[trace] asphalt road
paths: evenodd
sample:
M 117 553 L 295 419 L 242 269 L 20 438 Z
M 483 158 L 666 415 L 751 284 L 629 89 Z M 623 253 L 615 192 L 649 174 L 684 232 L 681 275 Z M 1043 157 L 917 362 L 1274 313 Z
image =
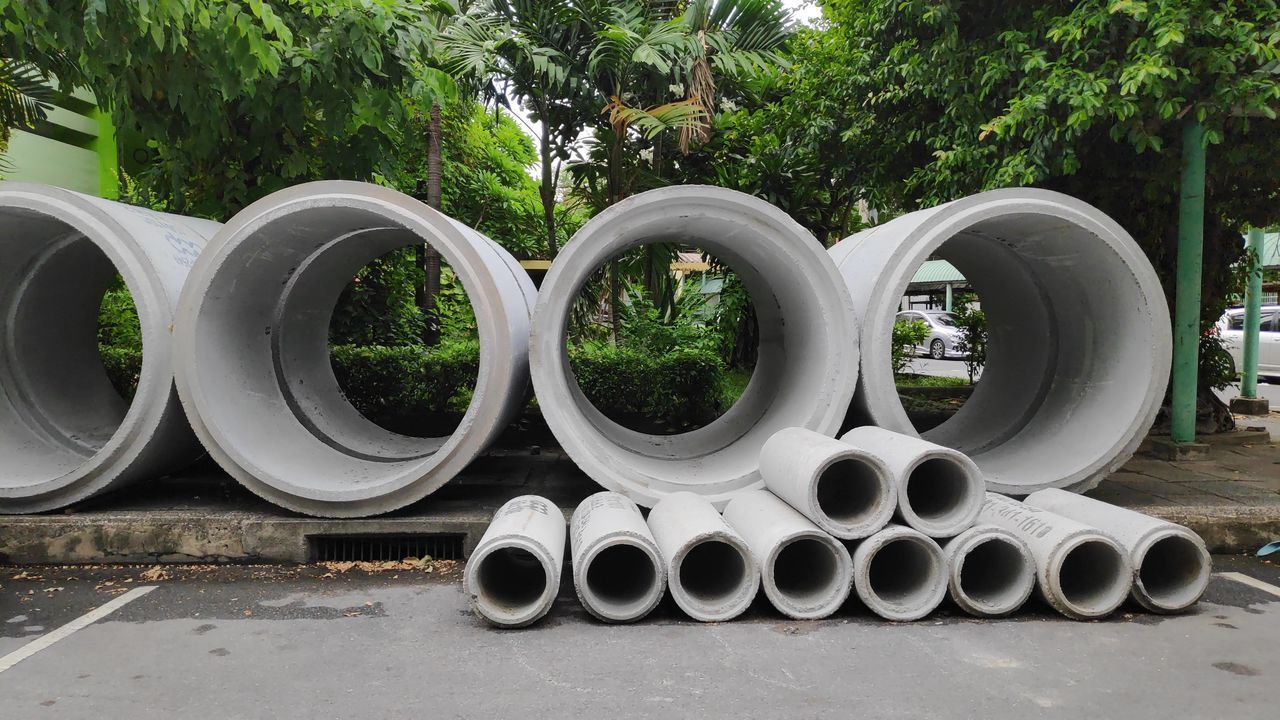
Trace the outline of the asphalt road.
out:
M 830 621 L 794 623 L 759 603 L 744 619 L 715 626 L 684 621 L 669 601 L 638 625 L 611 628 L 589 619 L 566 587 L 548 619 L 529 630 L 497 632 L 469 613 L 455 572 L 331 572 L 311 566 L 299 568 L 217 568 L 170 570 L 144 577 L 141 569 L 0 569 L 0 655 L 25 647 L 131 587 L 154 585 L 155 589 L 0 672 L 0 716 L 7 718 L 188 718 L 705 717 L 710 718 L 847 717 L 951 718 L 1110 717 L 1167 719 L 1173 717 L 1275 718 L 1280 638 L 1280 596 L 1217 575 L 1205 599 L 1189 614 L 1167 618 L 1132 611 L 1103 622 L 1075 624 L 1037 604 L 1009 621 L 975 621 L 946 608 L 920 623 L 890 624 L 872 618 L 854 602 Z M 1220 556 L 1216 566 L 1280 586 L 1280 566 L 1253 559 Z

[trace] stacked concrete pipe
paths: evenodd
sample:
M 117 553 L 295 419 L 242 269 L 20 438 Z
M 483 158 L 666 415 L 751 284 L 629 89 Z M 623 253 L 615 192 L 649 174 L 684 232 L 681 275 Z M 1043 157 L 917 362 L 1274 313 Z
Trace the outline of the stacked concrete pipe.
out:
M 767 490 L 741 492 L 725 507 L 724 520 L 743 537 L 759 565 L 761 580 L 766 596 L 777 610 L 794 619 L 821 619 L 829 616 L 843 605 L 852 588 L 852 563 L 848 550 L 830 535 L 824 532 L 786 503 Z
M 1051 486 L 1080 492 L 1089 489 L 1129 458 L 1153 422 L 1166 388 L 1170 365 L 1171 339 L 1166 300 L 1154 270 L 1138 245 L 1116 222 L 1088 204 L 1062 194 L 1037 189 L 1007 189 L 983 193 L 898 218 L 845 239 L 829 250 L 851 292 L 860 324 L 861 380 L 847 424 L 874 425 L 902 433 L 917 434 L 898 397 L 890 363 L 891 332 L 900 301 L 919 266 L 933 255 L 950 261 L 979 294 L 989 333 L 986 363 L 981 381 L 957 415 L 922 435 L 926 439 L 967 453 L 982 470 L 989 490 L 1021 496 Z
M 839 539 L 854 540 L 866 537 L 882 529 L 893 516 L 897 505 L 898 489 L 889 469 L 879 457 L 822 434 L 801 428 L 787 428 L 775 433 L 765 444 L 760 453 L 760 472 L 767 489 L 789 504 L 824 531 Z
M 464 576 L 464 590 L 475 613 L 495 626 L 510 628 L 524 627 L 542 618 L 550 609 L 559 591 L 566 532 L 565 519 L 558 507 L 544 498 L 532 494 L 511 499 L 499 509 L 468 561 Z
M 163 475 L 192 462 L 201 452 L 187 424 L 174 389 L 174 356 L 170 337 L 179 293 L 191 267 L 218 223 L 156 212 L 44 185 L 6 182 L 0 186 L 0 419 L 0 513 L 40 512 L 67 506 L 131 481 Z M 113 388 L 104 368 L 96 340 L 101 299 L 118 272 L 136 305 L 142 336 L 142 365 L 135 397 L 129 403 Z
M 1026 504 L 1100 529 L 1115 538 L 1127 551 L 1134 570 L 1133 598 L 1146 609 L 1159 613 L 1170 613 L 1184 610 L 1197 602 L 1208 586 L 1211 572 L 1211 558 L 1203 540 L 1188 528 L 1090 498 L 1054 489 L 1046 489 L 1032 494 L 1025 499 Z
M 666 564 L 668 587 L 677 606 L 691 618 L 705 622 L 723 622 L 737 617 L 749 607 L 760 586 L 759 565 L 746 542 L 723 518 L 707 498 L 688 492 L 677 492 L 669 495 L 655 505 L 649 514 L 648 523 Z
M 234 216 L 213 239 L 192 270 L 178 307 L 175 334 L 178 390 L 197 435 L 218 463 L 246 487 L 275 504 L 306 514 L 334 517 L 356 517 L 388 512 L 422 498 L 452 478 L 489 445 L 522 408 L 527 396 L 527 339 L 529 318 L 536 292 L 527 275 L 511 255 L 483 235 L 405 195 L 370 184 L 333 181 L 304 184 L 267 196 Z M 333 309 L 343 289 L 362 266 L 393 249 L 427 241 L 455 270 L 474 310 L 480 346 L 479 372 L 472 400 L 456 430 L 448 437 L 415 438 L 385 430 L 361 415 L 344 399 L 329 362 L 328 329 Z
M 610 207 L 588 222 L 560 252 L 541 286 L 532 325 L 529 365 L 544 419 L 564 449 L 584 472 L 606 488 L 617 491 L 648 507 L 672 493 L 687 491 L 705 496 L 721 508 L 737 493 L 762 487 L 758 452 L 768 438 L 783 427 L 802 427 L 832 436 L 838 429 L 854 391 L 857 375 L 856 323 L 848 293 L 834 266 L 812 235 L 776 207 L 748 195 L 717 187 L 679 186 L 644 192 Z M 696 244 L 728 264 L 752 296 L 759 328 L 758 362 L 744 394 L 724 415 L 698 430 L 670 436 L 648 434 L 624 428 L 599 412 L 580 391 L 568 361 L 565 337 L 572 307 L 584 283 L 599 268 L 624 251 L 655 241 Z
M 855 592 L 866 607 L 880 617 L 895 621 L 912 621 L 921 619 L 937 608 L 946 596 L 947 590 L 946 562 L 942 550 L 933 539 L 911 528 L 891 523 L 884 529 L 859 543 L 853 554 L 853 575 Z
M 1133 583 L 1133 570 L 1128 555 L 1114 538 L 1093 527 L 994 493 L 988 493 L 980 517 L 981 523 L 999 526 L 1013 533 L 1026 543 L 1036 561 L 1037 583 L 1042 595 L 1055 610 L 1072 619 L 1085 620 L 1105 617 L 1119 607 L 1129 593 Z
M 874 427 L 866 426 L 853 429 L 841 436 L 840 441 L 869 456 L 877 458 L 888 471 L 897 489 L 897 514 L 902 523 L 930 537 L 943 538 L 957 535 L 972 525 L 982 507 L 985 481 L 974 462 L 962 453 L 915 437 Z
M 991 525 L 979 525 L 969 529 L 947 542 L 943 549 L 946 560 L 949 593 L 953 601 L 965 612 L 978 617 L 1004 617 L 1018 610 L 1029 598 L 1035 587 L 1036 577 L 1036 564 L 1030 550 L 1018 536 L 1007 530 Z
M 617 623 L 631 622 L 643 618 L 661 601 L 666 589 L 666 569 L 653 535 L 635 503 L 621 494 L 607 491 L 591 495 L 579 504 L 570 521 L 571 554 L 575 589 L 582 606 L 601 621 Z

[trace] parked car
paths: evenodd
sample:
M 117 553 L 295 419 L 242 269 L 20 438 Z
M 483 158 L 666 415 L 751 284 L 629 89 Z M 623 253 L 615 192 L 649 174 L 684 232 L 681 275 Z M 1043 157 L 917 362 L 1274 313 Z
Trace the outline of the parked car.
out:
M 1258 376 L 1267 378 L 1272 382 L 1280 382 L 1280 305 L 1264 305 L 1261 310 L 1261 316 L 1258 353 Z M 1237 367 L 1242 369 L 1244 308 L 1232 308 L 1227 310 L 1217 324 L 1225 347 L 1231 355 Z
M 953 314 L 949 312 L 929 310 L 900 311 L 896 316 L 895 321 L 921 321 L 931 330 L 923 345 L 916 346 L 916 353 L 935 359 L 962 358 L 966 355 L 959 348 L 962 338 L 962 332 L 956 322 Z

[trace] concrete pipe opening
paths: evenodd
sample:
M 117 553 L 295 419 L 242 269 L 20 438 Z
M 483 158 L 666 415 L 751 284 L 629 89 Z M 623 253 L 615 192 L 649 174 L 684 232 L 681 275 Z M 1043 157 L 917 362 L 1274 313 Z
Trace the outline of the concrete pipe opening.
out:
M 285 508 L 318 516 L 354 517 L 385 513 L 423 498 L 456 475 L 494 439 L 520 409 L 527 395 L 527 326 L 536 290 L 516 261 L 488 238 L 407 196 L 378 186 L 348 182 L 320 182 L 301 185 L 267 196 L 236 215 L 211 242 L 184 289 L 175 332 L 179 392 L 198 436 L 223 468 L 252 491 Z M 329 327 L 335 304 L 353 276 L 370 261 L 398 248 L 427 242 L 453 270 L 471 303 L 479 344 L 479 370 L 471 400 L 452 435 L 418 438 L 394 432 L 365 417 L 343 396 L 329 359 Z
M 191 263 L 217 223 L 153 212 L 46 186 L 0 182 L 0 370 L 0 513 L 38 512 L 67 506 L 129 481 L 162 475 L 193 461 L 201 452 L 188 428 L 174 392 L 170 332 L 177 295 Z M 120 295 L 136 307 L 142 355 L 136 390 L 114 385 L 99 348 L 99 313 L 106 292 L 120 281 L 127 290 Z
M 968 527 L 984 496 L 983 486 L 980 480 L 975 480 L 971 466 L 962 463 L 949 456 L 926 457 L 909 471 L 903 481 L 901 513 L 910 520 L 911 525 L 932 536 L 953 534 Z
M 891 365 L 891 334 L 900 299 L 923 262 L 931 256 L 947 260 L 963 274 L 982 301 L 989 334 L 985 369 L 970 398 L 954 416 L 920 436 L 970 455 L 982 470 L 989 490 L 1021 496 L 1049 486 L 1082 491 L 1093 487 L 1131 455 L 1153 421 L 1167 384 L 1171 351 L 1170 327 L 1165 297 L 1151 264 L 1127 232 L 1095 207 L 1059 193 L 1030 189 L 1011 189 L 988 192 L 904 216 L 846 239 L 829 250 L 849 287 L 861 322 L 861 381 L 847 424 L 872 424 L 902 433 L 917 434 L 899 399 Z
M 996 536 L 983 539 L 967 549 L 960 563 L 958 590 L 969 604 L 982 609 L 988 614 L 1003 614 L 1014 611 L 1025 602 L 1034 585 L 1034 568 L 1026 551 L 1015 541 Z
M 869 581 L 872 592 L 885 603 L 906 608 L 927 607 L 936 594 L 937 579 L 942 571 L 935 553 L 928 545 L 913 537 L 904 537 L 888 542 L 877 551 L 871 560 L 869 568 Z
M 542 286 L 534 316 L 530 350 L 531 373 L 545 420 L 563 447 L 582 470 L 606 488 L 619 491 L 646 507 L 679 490 L 701 494 L 721 509 L 736 492 L 763 486 L 759 470 L 759 449 L 772 434 L 785 427 L 803 427 L 830 435 L 837 431 L 857 380 L 855 324 L 847 291 L 831 263 L 812 236 L 777 208 L 745 194 L 716 187 L 678 186 L 643 193 L 615 205 L 588 222 L 558 256 Z M 580 391 L 567 358 L 565 337 L 573 304 L 588 277 L 612 257 L 649 242 L 699 246 L 729 264 L 751 296 L 759 328 L 757 364 L 746 389 L 729 410 L 703 427 L 671 436 L 629 430 L 601 414 Z
M 892 513 L 893 495 L 887 489 L 883 476 L 884 470 L 876 465 L 857 457 L 848 457 L 836 461 L 820 473 L 815 490 L 818 509 L 837 526 L 851 528 L 858 528 L 874 525 Z
M 502 625 L 520 625 L 528 617 L 539 613 L 541 608 L 550 602 L 546 596 L 554 594 L 555 590 L 549 587 L 547 572 L 535 554 L 523 548 L 511 546 L 500 546 L 471 561 L 480 565 L 475 574 L 475 602 L 479 605 L 484 616 Z
M 834 546 L 836 541 L 829 538 L 825 540 L 815 537 L 798 537 L 785 544 L 773 558 L 771 570 L 765 576 L 770 578 L 777 596 L 772 601 L 786 605 L 790 616 L 825 615 L 835 611 L 847 597 L 851 585 L 848 553 L 842 555 Z
M 747 593 L 755 579 L 748 569 L 750 561 L 742 548 L 721 540 L 709 539 L 695 544 L 679 561 L 679 565 L 674 574 L 677 579 L 672 589 L 685 597 L 686 602 L 707 616 L 720 614 L 727 603 L 731 602 Z
M 1084 539 L 1069 547 L 1060 557 L 1057 568 L 1056 579 L 1063 600 L 1071 610 L 1084 617 L 1098 617 L 1108 614 L 1120 605 L 1132 587 L 1132 579 L 1129 575 L 1130 568 L 1119 547 L 1110 542 L 1096 539 Z
M 610 618 L 631 618 L 643 615 L 660 600 L 663 590 L 660 559 L 638 545 L 627 543 L 618 543 L 605 547 L 586 559 L 587 566 L 582 593 L 595 611 Z
M 1135 591 L 1157 609 L 1166 611 L 1183 609 L 1194 603 L 1203 593 L 1210 577 L 1210 559 L 1200 543 L 1182 534 L 1174 532 L 1162 536 L 1155 540 L 1133 559 L 1138 570 Z

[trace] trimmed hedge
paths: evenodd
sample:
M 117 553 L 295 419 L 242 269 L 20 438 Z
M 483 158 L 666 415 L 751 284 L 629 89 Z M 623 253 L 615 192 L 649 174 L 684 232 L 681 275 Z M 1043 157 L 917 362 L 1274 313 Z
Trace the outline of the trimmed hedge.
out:
M 121 396 L 128 401 L 132 401 L 136 391 L 140 376 L 142 361 L 142 352 L 140 347 L 99 345 L 99 350 L 106 373 L 112 385 Z
M 703 424 L 722 413 L 723 385 L 728 377 L 725 363 L 713 352 L 695 349 L 679 349 L 657 355 L 626 347 L 592 345 L 571 350 L 569 356 L 571 367 L 585 396 L 605 415 L 616 420 L 621 416 L 637 415 Z
M 392 415 L 406 415 L 443 412 L 450 409 L 451 401 L 457 398 L 453 405 L 460 411 L 468 403 L 479 369 L 479 345 L 477 341 L 445 342 L 433 348 L 422 346 L 334 346 L 331 351 L 331 362 L 337 380 L 349 402 L 362 414 L 370 418 Z

